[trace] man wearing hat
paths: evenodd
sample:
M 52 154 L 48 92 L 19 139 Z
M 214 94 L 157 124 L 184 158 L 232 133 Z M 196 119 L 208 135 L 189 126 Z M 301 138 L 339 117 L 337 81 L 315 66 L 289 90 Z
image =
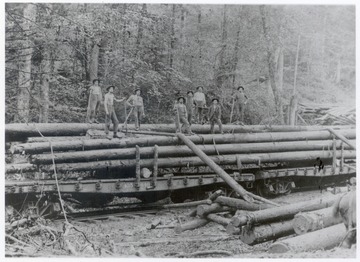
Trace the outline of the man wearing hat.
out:
M 191 131 L 189 123 L 187 119 L 188 116 L 186 107 L 184 103 L 185 102 L 185 98 L 181 96 L 176 100 L 179 102 L 174 105 L 174 110 L 176 115 L 175 119 L 176 131 L 177 132 L 181 133 L 181 128 L 180 123 L 182 123 L 183 124 L 185 128 L 185 132 L 188 134 L 193 134 Z
M 102 91 L 100 85 L 99 87 L 99 82 L 101 82 L 97 79 L 95 79 L 93 80 L 93 84 L 89 89 L 89 93 L 88 108 L 87 113 L 86 122 L 91 123 L 96 122 L 94 123 L 98 123 L 98 122 L 95 118 L 99 107 L 102 102 L 103 97 L 102 96 Z
M 125 98 L 120 99 L 116 99 L 113 93 L 114 89 L 114 86 L 110 86 L 108 87 L 107 88 L 107 92 L 105 95 L 104 102 L 105 114 L 106 112 L 105 121 L 105 133 L 108 134 L 109 132 L 110 125 L 110 121 L 114 122 L 113 123 L 113 130 L 114 134 L 113 137 L 117 139 L 117 133 L 119 122 L 116 115 L 114 108 L 114 101 L 119 102 L 121 102 L 125 100 Z
M 213 98 L 215 99 L 212 99 L 212 104 L 209 111 L 209 119 L 211 126 L 211 134 L 214 134 L 214 128 L 216 122 L 219 125 L 220 133 L 223 134 L 221 118 L 221 108 L 219 104 L 219 100 L 217 98 Z
M 141 118 L 146 116 L 145 115 L 144 110 L 143 99 L 140 95 L 141 91 L 140 92 L 140 88 L 136 88 L 138 89 L 135 89 L 135 94 L 130 96 L 128 100 L 127 99 L 126 104 L 132 108 L 133 113 L 135 120 L 135 130 L 139 130 L 141 122 Z
M 235 119 L 239 122 L 243 123 L 244 121 L 244 114 L 245 106 L 247 102 L 247 98 L 248 99 L 244 92 L 244 88 L 243 86 L 239 86 L 235 92 L 233 96 L 234 101 L 234 105 Z
M 202 124 L 203 120 L 203 109 L 206 108 L 206 100 L 204 92 L 203 94 L 203 89 L 202 85 L 197 87 L 197 91 L 194 95 L 194 100 L 196 107 L 196 111 L 197 119 L 198 123 Z
M 193 111 L 194 101 L 193 97 L 194 95 L 192 91 L 191 90 L 187 92 L 187 97 L 185 105 L 186 105 L 187 113 L 187 119 L 190 125 L 192 124 Z

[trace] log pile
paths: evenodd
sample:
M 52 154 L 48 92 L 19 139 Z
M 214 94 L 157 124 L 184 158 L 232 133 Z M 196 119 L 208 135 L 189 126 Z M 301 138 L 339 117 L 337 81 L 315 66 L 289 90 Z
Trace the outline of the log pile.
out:
M 356 107 L 341 106 L 327 105 L 310 104 L 300 103 L 298 112 L 302 119 L 309 122 L 313 124 L 328 125 L 354 125 L 356 122 Z
M 211 222 L 216 223 L 225 227 L 228 234 L 233 235 L 237 235 L 242 242 L 248 245 L 254 245 L 269 241 L 278 240 L 279 238 L 288 237 L 271 245 L 268 252 L 275 253 L 292 251 L 297 252 L 320 249 L 331 248 L 339 244 L 343 239 L 346 234 L 345 226 L 342 223 L 341 218 L 333 215 L 333 205 L 340 196 L 329 196 L 314 200 L 285 205 L 278 207 L 272 205 L 264 204 L 250 203 L 240 199 L 223 196 L 217 192 L 208 198 L 206 203 L 198 205 L 196 211 L 188 214 L 195 217 L 186 222 L 175 227 L 175 233 L 178 234 L 188 230 L 193 230 L 204 226 Z
M 152 170 L 156 160 L 158 169 L 207 166 L 209 165 L 181 139 L 176 136 L 169 136 L 139 135 L 117 139 L 90 139 L 84 136 L 79 138 L 81 132 L 86 132 L 86 126 L 97 127 L 97 125 L 82 124 L 70 126 L 66 124 L 55 131 L 52 125 L 39 125 L 46 134 L 64 136 L 75 135 L 77 139 L 60 140 L 56 139 L 43 142 L 45 138 L 37 140 L 29 136 L 37 133 L 28 127 L 23 130 L 19 130 L 20 124 L 7 125 L 7 136 L 13 138 L 20 136 L 27 137 L 30 142 L 12 144 L 9 151 L 12 155 L 23 155 L 27 157 L 27 163 L 18 164 L 12 163 L 6 166 L 6 173 L 37 171 L 51 174 L 53 170 L 52 162 L 55 161 L 58 173 L 96 171 L 103 172 L 123 170 L 138 166 Z M 339 139 L 334 139 L 334 135 L 328 130 L 292 132 L 283 132 L 291 127 L 270 127 L 278 132 L 263 133 L 259 132 L 266 128 L 254 127 L 240 127 L 246 130 L 256 130 L 260 133 L 208 134 L 187 136 L 186 138 L 208 157 L 210 161 L 220 166 L 231 165 L 239 168 L 245 165 L 254 165 L 284 162 L 289 163 L 290 168 L 293 162 L 298 166 L 313 166 L 315 159 L 319 157 L 325 162 L 332 161 L 334 157 L 344 159 L 353 159 L 357 156 L 351 145 L 355 144 L 356 129 L 337 129 L 336 133 L 339 137 L 346 138 L 347 144 Z M 171 127 L 164 125 L 158 125 L 156 130 L 162 130 Z M 139 147 L 140 160 L 136 160 L 136 146 Z M 292 130 L 303 130 L 303 127 L 292 127 Z M 308 127 L 307 130 L 315 130 L 319 127 Z M 155 146 L 157 149 L 157 158 L 155 158 Z M 204 127 L 198 126 L 200 132 Z

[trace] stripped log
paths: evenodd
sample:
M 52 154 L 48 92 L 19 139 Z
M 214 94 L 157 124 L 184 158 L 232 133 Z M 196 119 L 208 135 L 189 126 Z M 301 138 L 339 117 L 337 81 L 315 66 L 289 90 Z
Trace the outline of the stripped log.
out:
M 228 218 L 223 217 L 215 214 L 209 214 L 205 217 L 208 219 L 212 221 L 213 222 L 220 224 L 224 226 L 226 226 L 230 223 L 230 219 Z
M 219 196 L 224 194 L 225 193 L 221 190 L 218 190 L 214 192 L 209 195 L 208 200 L 212 201 L 211 202 L 210 204 Z M 193 217 L 195 217 L 197 214 L 197 209 L 195 209 L 191 211 L 188 215 L 188 216 Z
M 294 217 L 294 215 L 300 212 L 310 211 L 329 207 L 333 204 L 338 197 L 336 196 L 330 196 L 330 197 L 301 202 L 273 208 L 256 211 L 250 212 L 249 211 L 246 215 L 234 216 L 231 221 L 232 224 L 239 227 L 245 225 L 249 222 L 256 223 L 261 223 L 274 221 L 279 220 L 290 219 Z
M 50 136 L 46 137 L 28 137 L 26 141 L 28 143 L 35 143 L 48 142 L 49 140 L 53 142 L 64 141 L 74 141 L 78 140 L 89 139 L 89 137 L 85 136 Z
M 329 148 L 333 146 L 333 141 L 330 140 L 304 141 L 282 142 L 262 143 L 233 144 L 207 145 L 197 145 L 206 155 L 229 154 L 270 153 L 280 152 L 303 151 L 321 150 Z M 55 153 L 54 156 L 56 163 L 81 162 L 120 159 L 130 159 L 135 157 L 136 148 L 126 148 L 121 149 L 113 149 L 95 150 L 72 152 Z M 186 146 L 163 146 L 158 148 L 158 157 L 175 157 L 194 156 L 195 154 L 191 149 Z M 52 163 L 52 155 L 50 154 L 31 155 L 31 162 L 37 164 L 48 164 Z M 154 154 L 154 147 L 144 147 L 139 149 L 141 157 L 152 157 Z M 337 149 L 341 149 L 341 141 L 337 141 L 334 145 Z M 351 149 L 347 145 L 344 149 Z
M 333 213 L 333 207 L 317 210 L 310 212 L 296 214 L 293 221 L 293 225 L 295 233 L 299 235 L 302 234 L 320 229 L 338 224 L 342 222 L 341 216 L 334 217 L 332 213 Z
M 269 241 L 278 239 L 278 238 L 294 234 L 294 230 L 292 224 L 292 219 L 287 221 L 280 222 L 269 224 L 253 227 L 245 226 L 241 229 L 240 236 L 239 236 L 241 241 L 249 245 L 253 245 Z
M 213 202 L 217 203 L 222 204 L 220 205 L 232 207 L 238 209 L 253 211 L 258 210 L 262 210 L 267 208 L 271 208 L 273 207 L 272 205 L 264 204 L 258 204 L 250 203 L 246 201 L 239 199 L 222 196 L 220 196 Z
M 343 142 L 345 143 L 353 149 L 356 150 L 356 142 L 348 140 L 345 136 L 340 133 L 336 131 L 331 128 L 326 129 L 332 134 L 342 141 Z
M 36 166 L 32 165 L 34 164 L 26 163 L 23 163 L 19 164 L 7 164 L 5 165 L 5 169 L 6 173 L 19 173 L 34 172 L 37 170 Z
M 223 212 L 231 210 L 231 208 L 222 206 L 221 205 L 217 203 L 214 203 L 210 205 L 199 205 L 197 208 L 197 215 L 201 217 L 206 217 L 208 214 L 215 213 Z
M 203 226 L 210 222 L 208 221 L 210 220 L 203 218 L 196 218 L 186 223 L 179 225 L 174 228 L 176 234 L 178 234 L 184 231 L 188 230 L 192 230 Z
M 228 223 L 227 227 L 226 225 L 226 230 L 227 234 L 232 235 L 238 235 L 242 232 L 241 231 L 240 227 L 238 227 L 232 224 L 230 219 L 230 223 Z
M 297 252 L 301 252 L 317 250 L 330 249 L 340 244 L 346 234 L 346 229 L 344 224 L 338 224 L 333 226 L 301 235 L 291 238 L 286 239 L 275 243 L 270 246 L 268 250 L 269 253 L 274 253 Z
M 187 136 L 194 144 L 210 144 L 217 143 L 215 145 L 231 143 L 251 143 L 296 141 L 315 140 L 327 140 L 332 139 L 332 135 L 327 131 L 319 131 L 315 132 L 301 132 L 291 133 L 287 132 L 275 133 L 264 133 L 242 134 L 216 134 Z M 117 148 L 126 148 L 135 147 L 135 145 L 144 146 L 153 146 L 156 144 L 161 146 L 182 144 L 181 140 L 176 137 L 160 136 L 153 137 L 142 137 L 119 139 L 114 139 L 110 140 L 106 139 L 85 139 L 87 138 L 69 141 L 56 141 L 52 142 L 53 151 L 66 151 L 70 150 L 74 151 L 79 150 L 93 150 Z M 50 147 L 49 142 L 42 142 L 40 143 L 26 143 L 14 145 L 10 151 L 13 153 L 20 153 L 24 152 L 28 154 L 33 154 L 46 152 L 50 152 Z M 355 139 L 356 135 L 356 130 L 340 130 L 337 132 L 351 139 Z
M 324 151 L 304 151 L 302 152 L 291 152 L 291 154 L 287 152 L 279 153 L 238 155 L 240 157 L 242 164 L 258 164 L 259 162 L 263 163 L 301 161 L 303 162 L 308 161 L 313 161 L 319 156 L 323 161 L 332 159 L 332 152 Z M 124 168 L 135 167 L 136 163 L 134 159 L 130 160 L 115 160 L 91 162 L 71 163 L 61 163 L 56 165 L 58 171 L 64 172 L 69 171 L 89 171 L 87 170 L 100 171 L 111 170 Z M 207 165 L 198 157 L 180 157 L 176 158 L 158 158 L 158 168 L 173 167 L 187 167 L 202 166 Z M 229 165 L 236 164 L 237 159 L 237 155 L 222 155 L 218 156 L 210 156 L 209 158 L 218 165 Z M 153 164 L 153 159 L 141 159 L 139 164 L 143 167 L 152 168 Z M 345 159 L 356 159 L 356 152 L 345 150 L 343 154 Z M 39 168 L 47 172 L 53 172 L 53 169 L 51 165 L 44 165 Z M 341 152 L 337 152 L 337 156 L 340 156 Z
M 39 130 L 43 136 L 78 136 L 85 135 L 88 129 L 104 130 L 104 124 L 72 123 L 32 123 L 24 124 L 14 123 L 5 125 L 5 136 L 7 141 L 16 140 L 22 140 L 28 137 L 37 137 L 41 136 Z M 226 132 L 292 132 L 306 131 L 323 130 L 327 128 L 340 129 L 346 129 L 355 128 L 355 126 L 287 126 L 282 126 L 252 125 L 248 126 L 230 125 L 223 125 L 223 131 Z M 142 124 L 142 130 L 175 133 L 176 129 L 174 124 Z M 210 133 L 210 128 L 208 125 L 192 124 L 192 131 L 198 133 Z M 135 125 L 128 125 L 128 129 L 135 129 Z M 121 127 L 117 130 L 121 132 Z

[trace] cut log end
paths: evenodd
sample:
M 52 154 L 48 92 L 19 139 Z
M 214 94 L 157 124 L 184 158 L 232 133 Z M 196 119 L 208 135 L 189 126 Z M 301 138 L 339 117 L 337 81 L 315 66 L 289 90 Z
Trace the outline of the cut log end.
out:
M 275 242 L 277 243 L 272 244 L 268 250 L 269 253 L 285 253 L 291 251 L 290 247 L 285 243 L 279 242 Z

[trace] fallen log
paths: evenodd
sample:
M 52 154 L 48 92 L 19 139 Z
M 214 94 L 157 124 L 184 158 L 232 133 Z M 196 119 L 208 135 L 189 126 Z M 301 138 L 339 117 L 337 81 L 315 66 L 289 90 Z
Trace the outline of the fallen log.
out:
M 210 194 L 207 200 L 210 200 L 211 202 L 210 204 L 219 196 L 224 194 L 224 192 L 220 189 Z M 197 213 L 197 209 L 198 208 L 194 209 L 187 215 L 191 217 L 196 217 Z
M 228 218 L 223 217 L 215 214 L 209 214 L 205 217 L 208 219 L 212 221 L 213 222 L 220 224 L 224 226 L 226 226 L 230 223 L 230 219 Z
M 85 135 L 87 130 L 90 129 L 104 130 L 104 124 L 73 123 L 30 123 L 26 124 L 14 123 L 5 125 L 5 135 L 6 141 L 24 140 L 28 137 L 37 137 L 41 136 L 39 130 L 43 136 L 78 136 Z M 223 132 L 233 132 L 237 133 L 244 132 L 295 132 L 304 131 L 323 130 L 327 128 L 340 129 L 344 129 L 355 128 L 355 126 L 288 126 L 284 125 L 282 126 L 252 125 L 248 126 L 230 125 L 223 125 Z M 142 130 L 175 133 L 176 129 L 174 124 L 142 124 Z M 206 125 L 192 124 L 192 131 L 198 133 L 210 133 L 210 126 Z M 127 126 L 129 130 L 134 130 L 135 126 L 132 124 Z M 214 131 L 218 131 L 217 126 Z M 118 130 L 121 131 L 121 125 Z
M 32 165 L 34 164 L 26 163 L 23 163 L 19 164 L 6 164 L 5 167 L 5 172 L 8 173 L 19 173 L 34 172 L 37 170 L 36 166 Z
M 64 141 L 71 141 L 85 139 L 89 139 L 89 137 L 85 136 L 50 136 L 46 137 L 28 137 L 26 141 L 28 143 L 35 143 L 48 142 L 49 140 L 53 142 Z
M 341 216 L 334 217 L 332 213 L 333 213 L 333 207 L 317 210 L 310 212 L 296 214 L 293 221 L 293 225 L 295 233 L 299 235 L 324 228 L 338 224 L 342 222 Z
M 231 208 L 222 206 L 221 205 L 217 203 L 214 203 L 210 205 L 199 205 L 197 208 L 197 215 L 200 217 L 206 217 L 208 214 L 215 213 L 223 212 L 231 210 Z
M 249 245 L 253 245 L 269 241 L 278 239 L 278 238 L 294 234 L 294 230 L 292 224 L 292 220 L 280 222 L 264 225 L 254 227 L 244 226 L 241 230 L 239 237 L 242 242 Z
M 356 150 L 356 142 L 348 140 L 347 138 L 340 133 L 337 132 L 331 128 L 326 129 L 332 134 L 342 141 L 353 149 Z
M 278 142 L 293 141 L 300 140 L 304 141 L 309 140 L 332 140 L 332 135 L 327 131 L 315 131 L 317 132 L 273 133 L 236 134 L 196 135 L 187 137 L 195 144 L 213 144 L 246 143 Z M 129 148 L 134 147 L 137 145 L 142 147 L 147 146 L 152 146 L 156 145 L 161 146 L 183 144 L 181 140 L 176 137 L 160 136 L 153 137 L 142 137 L 118 139 L 86 139 L 86 138 L 73 141 L 58 141 L 52 142 L 53 151 L 60 151 L 93 150 L 117 148 Z M 23 143 L 12 146 L 10 150 L 13 153 L 22 153 L 33 154 L 46 152 L 50 152 L 50 146 L 49 142 L 42 142 L 40 143 Z M 340 130 L 337 132 L 351 139 L 356 139 L 356 130 Z
M 262 163 L 285 162 L 308 161 L 314 161 L 318 156 L 323 160 L 328 160 L 332 159 L 332 152 L 324 151 L 304 151 L 302 152 L 291 152 L 291 154 L 287 152 L 280 153 L 258 154 L 236 155 L 228 155 L 210 156 L 209 158 L 218 165 L 232 165 L 237 163 L 237 158 L 239 158 L 243 164 L 259 164 L 259 160 Z M 91 162 L 69 163 L 61 163 L 56 165 L 57 171 L 65 172 L 68 171 L 86 171 L 90 170 L 95 171 L 101 171 L 119 169 L 123 168 L 136 167 L 136 162 L 134 159 L 130 160 L 115 160 Z M 158 168 L 173 167 L 185 167 L 202 166 L 207 165 L 198 157 L 180 157 L 176 158 L 158 158 Z M 141 159 L 140 162 L 141 167 L 153 168 L 153 159 Z M 343 155 L 344 159 L 356 159 L 356 152 L 352 151 L 344 150 Z M 47 172 L 53 172 L 52 165 L 44 165 L 39 167 L 40 169 Z M 336 152 L 336 156 L 339 158 L 341 156 L 341 152 Z
M 268 209 L 261 210 L 257 211 L 249 212 L 246 215 L 234 216 L 231 221 L 231 224 L 238 227 L 245 225 L 249 223 L 259 224 L 278 220 L 293 219 L 294 215 L 300 212 L 311 211 L 328 207 L 335 203 L 335 200 L 339 197 L 335 196 L 330 196 L 330 197 L 301 202 L 287 205 L 279 207 L 275 207 Z
M 226 225 L 226 230 L 227 234 L 232 235 L 238 235 L 242 232 L 241 231 L 240 227 L 238 227 L 232 224 L 230 219 L 230 223 L 228 223 L 227 227 Z
M 346 234 L 346 229 L 343 223 L 333 226 L 301 235 L 291 238 L 286 239 L 275 243 L 270 246 L 268 250 L 269 253 L 274 253 L 297 252 L 301 252 L 317 250 L 330 249 L 340 244 Z
M 163 205 L 163 208 L 181 208 L 192 207 L 204 204 L 211 205 L 212 203 L 213 202 L 209 199 L 205 199 L 205 200 L 196 201 L 188 202 L 184 203 L 170 204 Z
M 333 141 L 329 140 L 320 141 L 303 141 L 283 142 L 261 143 L 234 144 L 206 145 L 197 145 L 206 155 L 229 154 L 238 154 L 261 153 L 289 152 L 292 151 L 303 151 L 322 150 L 333 146 Z M 125 159 L 134 158 L 136 150 L 135 148 L 124 148 L 122 149 L 113 149 L 95 150 L 72 152 L 55 153 L 54 156 L 56 163 L 79 162 L 119 159 Z M 186 146 L 163 146 L 158 148 L 158 157 L 173 157 L 194 156 L 195 154 L 191 149 Z M 48 164 L 52 163 L 52 155 L 50 154 L 31 155 L 31 163 L 40 164 Z M 154 152 L 153 147 L 144 147 L 140 149 L 140 157 L 152 157 Z M 337 141 L 336 146 L 337 150 L 341 148 L 341 141 Z M 349 146 L 345 146 L 344 149 L 349 149 Z
M 175 229 L 174 228 L 176 234 L 178 234 L 184 231 L 188 230 L 192 230 L 203 226 L 210 222 L 208 220 L 204 218 L 197 218 L 181 225 L 176 226 Z
M 273 207 L 272 205 L 264 204 L 258 204 L 250 203 L 246 201 L 239 199 L 222 196 L 219 196 L 214 202 L 224 206 L 227 206 L 232 207 L 237 209 L 253 211 L 258 210 L 262 210 L 267 208 L 271 208 Z

